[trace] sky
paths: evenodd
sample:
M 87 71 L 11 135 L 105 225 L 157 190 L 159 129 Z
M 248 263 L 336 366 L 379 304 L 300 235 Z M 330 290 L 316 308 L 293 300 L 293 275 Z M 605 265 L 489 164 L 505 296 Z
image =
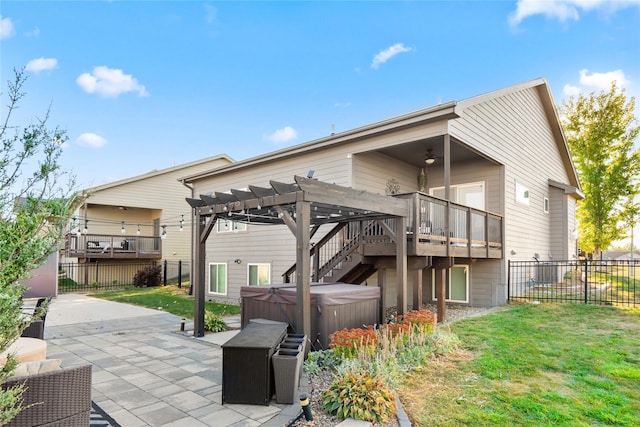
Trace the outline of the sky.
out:
M 3 0 L 0 4 L 0 66 L 2 94 L 0 111 L 5 118 L 7 81 L 13 79 L 13 70 L 24 67 L 28 76 L 20 106 L 11 123 L 29 125 L 50 111 L 48 124 L 68 131 L 61 164 L 75 175 L 80 187 L 92 186 L 222 154 L 241 160 L 329 135 L 362 126 L 447 101 L 457 101 L 540 77 L 548 80 L 557 106 L 573 95 L 609 90 L 612 81 L 640 100 L 640 0 L 398 1 L 259 1 L 21 1 Z

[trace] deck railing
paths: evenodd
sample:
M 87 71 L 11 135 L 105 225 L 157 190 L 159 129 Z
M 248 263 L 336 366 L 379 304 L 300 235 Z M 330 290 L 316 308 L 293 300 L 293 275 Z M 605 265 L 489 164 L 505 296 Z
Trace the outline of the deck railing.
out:
M 502 217 L 498 215 L 443 200 L 420 193 L 410 193 L 395 196 L 412 200 L 412 206 L 406 226 L 409 255 L 502 258 Z M 312 281 L 319 281 L 332 269 L 338 267 L 362 244 L 371 245 L 391 243 L 392 239 L 377 221 L 354 221 L 349 223 L 339 224 L 311 246 Z M 295 264 L 283 274 L 283 281 L 290 282 L 295 272 Z M 395 218 L 383 219 L 389 229 L 395 230 Z M 450 214 L 449 238 L 446 236 L 447 224 L 446 213 L 448 206 Z
M 162 255 L 162 241 L 160 237 L 133 236 L 125 235 L 87 234 L 79 234 L 71 233 L 66 235 L 65 246 L 65 256 L 79 258 L 110 258 L 133 259 L 159 259 Z
M 432 254 L 427 245 L 445 246 L 448 242 L 453 251 L 442 250 L 437 255 L 450 255 L 454 251 L 456 256 L 501 258 L 503 245 L 502 226 L 503 218 L 499 215 L 473 208 L 421 193 L 408 193 L 395 196 L 401 198 L 412 200 L 412 208 L 407 223 L 409 253 L 422 254 Z M 447 210 L 450 216 L 447 222 Z

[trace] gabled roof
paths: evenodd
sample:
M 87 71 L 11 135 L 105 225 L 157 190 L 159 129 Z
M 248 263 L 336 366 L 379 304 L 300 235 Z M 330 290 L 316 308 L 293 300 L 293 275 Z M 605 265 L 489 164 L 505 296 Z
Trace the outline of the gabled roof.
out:
M 225 154 L 220 154 L 215 156 L 214 156 L 183 164 L 174 166 L 168 168 L 157 170 L 153 170 L 144 174 L 138 175 L 123 179 L 87 188 L 87 191 L 91 193 L 108 189 L 157 176 L 174 172 L 200 165 L 219 160 L 225 160 L 231 163 L 235 162 L 232 158 Z
M 307 153 L 355 140 L 399 129 L 403 127 L 425 123 L 429 123 L 458 117 L 454 110 L 456 102 L 448 102 L 371 124 L 311 141 L 241 161 L 209 171 L 185 176 L 180 180 L 184 183 L 190 183 L 200 179 L 235 170 L 266 163 L 298 155 L 303 153 Z
M 577 193 L 581 193 L 581 189 L 576 169 L 575 169 L 548 83 L 544 78 L 538 78 L 457 102 L 451 101 L 368 125 L 276 151 L 272 152 L 211 170 L 184 176 L 180 180 L 184 183 L 191 183 L 198 180 L 241 169 L 267 163 L 326 148 L 338 144 L 343 144 L 380 134 L 401 129 L 409 126 L 459 118 L 464 109 L 486 101 L 520 91 L 532 88 L 536 89 L 539 95 L 553 134 L 558 145 L 562 160 L 570 181 L 570 186 L 575 187 Z
M 461 115 L 464 109 L 471 107 L 489 100 L 532 88 L 536 89 L 543 105 L 552 132 L 558 144 L 559 151 L 561 154 L 563 163 L 570 180 L 570 185 L 576 188 L 578 193 L 582 192 L 578 177 L 577 171 L 571 157 L 570 150 L 567 142 L 564 133 L 551 90 L 547 80 L 543 78 L 539 78 L 531 80 L 466 99 L 457 103 L 456 112 Z

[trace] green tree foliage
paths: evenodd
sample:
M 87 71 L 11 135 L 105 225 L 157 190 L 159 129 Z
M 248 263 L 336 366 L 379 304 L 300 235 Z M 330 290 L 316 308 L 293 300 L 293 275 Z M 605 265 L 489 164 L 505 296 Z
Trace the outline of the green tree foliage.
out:
M 564 130 L 580 179 L 585 199 L 579 202 L 577 215 L 580 233 L 579 244 L 582 250 L 598 254 L 614 241 L 624 237 L 625 229 L 619 226 L 628 214 L 626 210 L 628 203 L 638 192 L 638 181 L 640 174 L 640 150 L 633 146 L 640 132 L 640 128 L 634 115 L 635 100 L 632 96 L 628 101 L 623 90 L 619 90 L 614 81 L 609 92 L 603 91 L 599 94 L 580 95 L 562 103 L 561 113 Z
M 6 350 L 20 335 L 25 326 L 25 320 L 21 315 L 21 298 L 25 289 L 21 284 L 31 271 L 43 263 L 52 252 L 56 251 L 69 217 L 82 198 L 74 189 L 73 177 L 61 169 L 59 163 L 63 143 L 67 140 L 65 132 L 57 128 L 51 129 L 47 127 L 48 112 L 43 118 L 25 126 L 11 125 L 12 115 L 25 95 L 23 86 L 27 79 L 23 70 L 15 71 L 15 78 L 8 82 L 7 98 L 8 103 L 0 120 L 0 137 L 2 148 L 0 155 L 0 351 Z M 0 392 L 0 426 L 19 413 L 22 406 L 20 388 Z M 15 360 L 11 357 L 8 362 L 0 368 L 0 384 L 15 369 Z

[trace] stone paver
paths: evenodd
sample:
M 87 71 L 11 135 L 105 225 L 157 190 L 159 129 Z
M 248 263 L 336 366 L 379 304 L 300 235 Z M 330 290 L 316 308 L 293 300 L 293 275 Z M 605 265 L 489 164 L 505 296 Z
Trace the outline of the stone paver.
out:
M 229 331 L 200 338 L 179 331 L 180 318 L 169 313 L 101 300 L 81 295 L 60 295 L 52 301 L 47 318 L 45 337 L 48 343 L 48 358 L 60 358 L 66 368 L 90 362 L 93 366 L 92 398 L 112 417 L 124 427 L 174 427 L 181 426 L 252 427 L 264 425 L 282 425 L 293 418 L 299 410 L 299 405 L 277 405 L 273 399 L 271 406 L 222 404 L 222 345 L 238 332 Z M 228 320 L 235 327 L 239 327 L 239 316 Z M 192 322 L 187 320 L 187 328 L 193 330 Z

